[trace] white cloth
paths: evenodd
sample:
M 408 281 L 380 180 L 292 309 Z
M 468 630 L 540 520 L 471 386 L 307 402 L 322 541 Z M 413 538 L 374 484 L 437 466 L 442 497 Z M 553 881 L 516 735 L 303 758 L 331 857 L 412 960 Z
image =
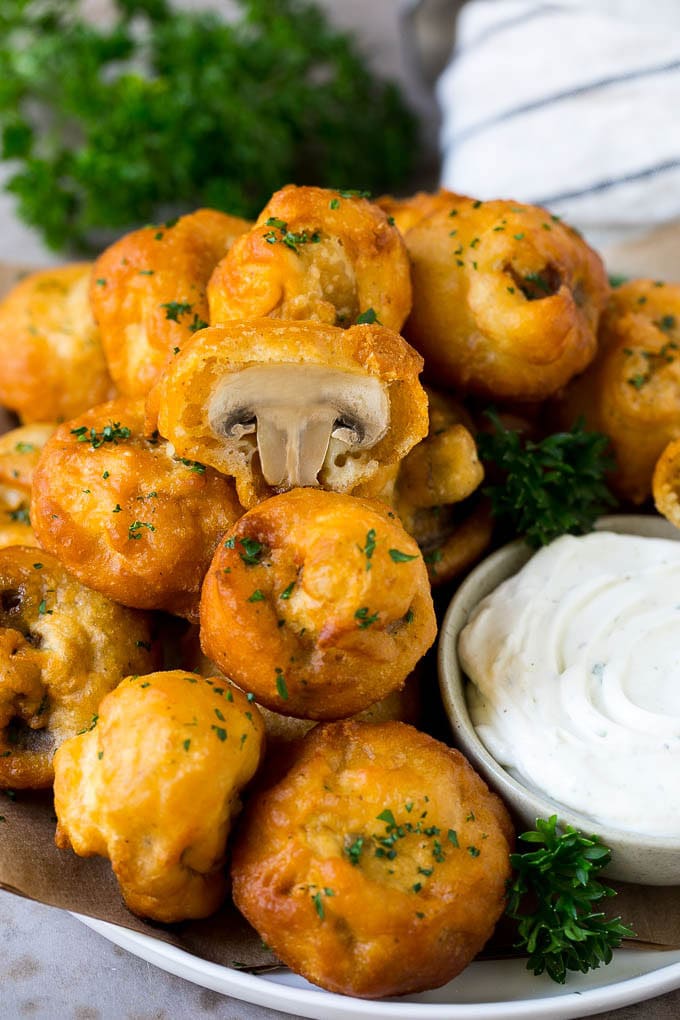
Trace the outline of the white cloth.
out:
M 680 0 L 563 0 L 557 4 L 535 0 L 473 0 L 461 9 L 455 52 L 436 89 L 442 110 L 443 185 L 484 199 L 502 197 L 546 205 L 584 231 L 594 244 L 612 243 L 680 216 Z

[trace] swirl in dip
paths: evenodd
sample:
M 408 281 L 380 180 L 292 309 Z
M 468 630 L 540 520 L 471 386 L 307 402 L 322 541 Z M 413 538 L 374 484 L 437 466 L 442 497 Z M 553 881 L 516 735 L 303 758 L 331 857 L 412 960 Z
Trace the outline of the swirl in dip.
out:
M 476 608 L 459 639 L 460 664 L 471 681 L 467 693 L 470 716 L 479 736 L 493 757 L 524 783 L 600 823 L 653 836 L 680 836 L 680 542 L 600 532 L 581 537 L 563 536 L 536 554 L 519 573 L 502 584 Z

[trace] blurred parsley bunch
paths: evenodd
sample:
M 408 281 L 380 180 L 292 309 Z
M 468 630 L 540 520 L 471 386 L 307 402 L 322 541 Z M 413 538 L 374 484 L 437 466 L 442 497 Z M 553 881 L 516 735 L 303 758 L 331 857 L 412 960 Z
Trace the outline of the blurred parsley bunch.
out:
M 115 0 L 116 18 L 106 28 L 84 22 L 76 0 L 0 0 L 0 126 L 3 158 L 19 163 L 7 187 L 17 197 L 20 216 L 41 231 L 51 248 L 86 248 L 94 231 L 146 222 L 204 204 L 247 217 L 256 216 L 274 190 L 289 182 L 386 190 L 396 189 L 408 176 L 415 147 L 415 122 L 394 85 L 377 81 L 365 66 L 351 38 L 330 27 L 321 11 L 303 0 L 237 0 L 241 17 L 231 23 L 212 13 L 175 12 L 165 0 Z

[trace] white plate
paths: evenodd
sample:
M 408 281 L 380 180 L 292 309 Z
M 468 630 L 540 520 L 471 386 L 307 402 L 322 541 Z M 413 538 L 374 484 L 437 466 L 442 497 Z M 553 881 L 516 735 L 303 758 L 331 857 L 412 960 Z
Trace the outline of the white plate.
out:
M 457 979 L 440 989 L 397 999 L 367 1001 L 325 992 L 286 970 L 256 976 L 209 962 L 158 940 L 105 922 L 77 915 L 78 919 L 108 940 L 164 970 L 209 989 L 287 1013 L 316 1020 L 488 1020 L 567 1020 L 629 1005 L 680 987 L 680 950 L 664 951 L 620 950 L 610 965 L 585 975 L 573 974 L 564 987 L 546 977 L 536 978 L 527 971 L 524 960 L 482 961 L 471 964 Z

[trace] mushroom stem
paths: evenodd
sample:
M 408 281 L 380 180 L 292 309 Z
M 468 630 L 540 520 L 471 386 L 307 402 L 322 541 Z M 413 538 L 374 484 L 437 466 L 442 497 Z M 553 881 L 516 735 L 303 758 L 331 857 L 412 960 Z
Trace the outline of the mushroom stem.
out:
M 336 416 L 334 409 L 323 404 L 307 408 L 303 417 L 291 413 L 291 408 L 283 406 L 271 406 L 257 413 L 257 442 L 263 475 L 269 485 L 276 487 L 318 486 L 318 476 L 326 456 Z

